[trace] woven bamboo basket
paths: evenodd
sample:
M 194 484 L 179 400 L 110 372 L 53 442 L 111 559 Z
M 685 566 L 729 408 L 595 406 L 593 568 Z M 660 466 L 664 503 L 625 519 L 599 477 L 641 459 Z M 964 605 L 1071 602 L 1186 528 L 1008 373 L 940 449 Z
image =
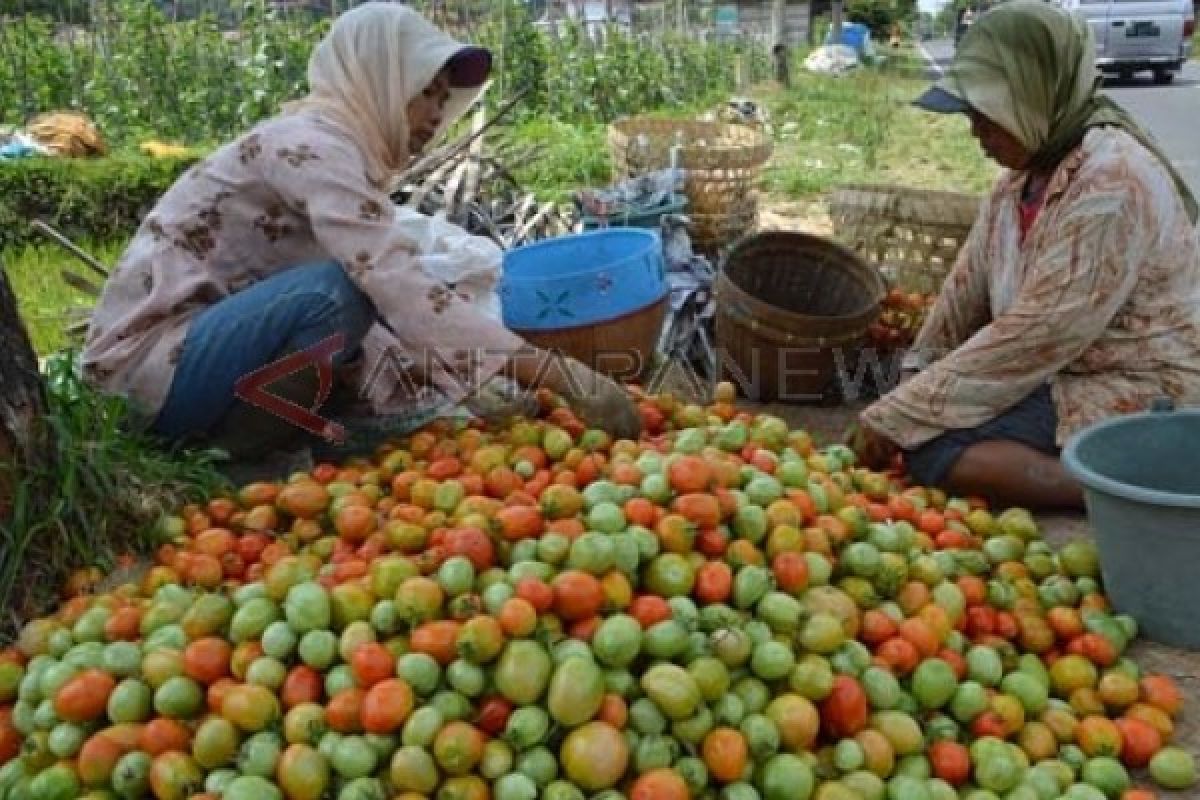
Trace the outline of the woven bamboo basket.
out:
M 835 189 L 830 199 L 830 213 L 833 221 L 835 236 L 880 270 L 891 285 L 924 294 L 938 293 L 970 232 L 979 210 L 981 199 L 977 196 L 953 192 L 875 185 L 847 185 Z
M 693 223 L 692 238 L 694 246 L 705 254 L 714 255 L 724 246 L 742 237 L 754 227 L 757 217 L 756 187 L 763 167 L 771 155 L 771 143 L 763 131 L 750 126 L 725 122 L 674 119 L 641 115 L 617 121 L 609 127 L 608 141 L 617 177 L 622 180 L 671 166 L 671 151 L 677 144 L 680 148 L 678 166 L 687 171 L 686 191 L 690 218 Z
M 877 318 L 886 287 L 878 271 L 846 247 L 827 239 L 799 232 L 766 232 L 744 238 L 730 250 L 716 282 L 716 337 L 723 376 L 737 384 L 743 393 L 754 401 L 821 402 L 840 396 L 836 378 L 839 365 L 853 364 L 870 323 Z

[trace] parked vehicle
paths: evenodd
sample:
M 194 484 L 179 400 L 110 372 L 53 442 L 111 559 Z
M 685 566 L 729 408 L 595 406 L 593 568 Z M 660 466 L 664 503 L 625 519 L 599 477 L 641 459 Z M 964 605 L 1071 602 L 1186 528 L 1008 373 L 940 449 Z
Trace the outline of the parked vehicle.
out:
M 1152 71 L 1156 82 L 1162 84 L 1170 83 L 1191 56 L 1196 17 L 1195 0 L 1063 0 L 1064 7 L 1089 21 L 1096 40 L 1097 66 L 1105 73 L 1118 75 L 1124 80 L 1139 72 Z

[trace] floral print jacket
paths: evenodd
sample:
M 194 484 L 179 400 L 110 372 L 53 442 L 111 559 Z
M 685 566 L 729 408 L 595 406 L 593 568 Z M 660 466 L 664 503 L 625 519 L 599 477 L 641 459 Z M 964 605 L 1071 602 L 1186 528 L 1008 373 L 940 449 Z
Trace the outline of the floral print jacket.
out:
M 361 388 L 378 410 L 399 411 L 415 384 L 410 375 L 396 375 L 398 365 L 434 364 L 428 374 L 419 374 L 421 399 L 410 398 L 414 405 L 427 404 L 429 387 L 445 402 L 457 402 L 469 388 L 465 375 L 481 381 L 498 371 L 523 340 L 472 306 L 458 289 L 430 278 L 414 261 L 415 246 L 393 226 L 394 207 L 387 194 L 367 181 L 364 160 L 351 139 L 332 122 L 311 111 L 270 119 L 192 168 L 165 194 L 144 221 L 108 282 L 92 320 L 83 356 L 84 375 L 95 385 L 130 398 L 144 415 L 155 415 L 165 401 L 191 320 L 200 312 L 243 288 L 293 266 L 335 259 L 373 302 L 379 317 L 362 348 L 375 360 L 361 365 Z
M 1149 408 L 1156 398 L 1169 397 L 1179 406 L 1200 404 L 1200 241 L 1168 174 L 1152 154 L 1126 133 L 1108 128 L 1092 130 L 1049 180 L 1041 213 L 1022 242 L 1019 211 L 1024 175 L 1011 173 L 1002 176 L 988 199 L 913 348 L 929 366 L 863 412 L 863 422 L 907 450 L 917 447 L 948 430 L 975 427 L 999 415 L 1045 383 L 1050 383 L 1058 417 L 1058 445 L 1081 428 L 1110 416 Z

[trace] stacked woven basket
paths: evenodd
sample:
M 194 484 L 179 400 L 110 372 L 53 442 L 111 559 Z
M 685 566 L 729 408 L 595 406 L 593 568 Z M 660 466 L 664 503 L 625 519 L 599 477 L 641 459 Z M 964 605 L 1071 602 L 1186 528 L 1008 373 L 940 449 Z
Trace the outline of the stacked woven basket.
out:
M 969 234 L 979 210 L 980 198 L 970 194 L 878 185 L 846 185 L 835 190 L 829 203 L 836 237 L 881 271 L 890 285 L 904 290 L 929 295 L 939 292 Z
M 618 178 L 623 180 L 672 166 L 672 150 L 678 146 L 677 166 L 687 171 L 686 190 L 689 214 L 693 222 L 692 241 L 698 251 L 714 256 L 726 245 L 741 237 L 754 228 L 757 216 L 757 182 L 771 153 L 771 142 L 762 130 L 741 124 L 641 116 L 620 120 L 609 127 L 608 140 Z

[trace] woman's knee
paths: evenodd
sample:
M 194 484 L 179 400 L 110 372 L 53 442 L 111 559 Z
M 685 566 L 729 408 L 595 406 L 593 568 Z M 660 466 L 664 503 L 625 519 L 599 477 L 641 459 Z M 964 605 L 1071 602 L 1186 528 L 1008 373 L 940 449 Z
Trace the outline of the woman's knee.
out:
M 341 360 L 350 355 L 358 348 L 374 320 L 376 311 L 368 296 L 352 281 L 344 268 L 335 260 L 298 268 L 306 271 L 304 283 L 306 294 L 319 298 L 320 302 L 315 311 L 317 318 L 312 322 L 318 327 L 327 328 L 329 334 L 341 333 L 345 338 Z

